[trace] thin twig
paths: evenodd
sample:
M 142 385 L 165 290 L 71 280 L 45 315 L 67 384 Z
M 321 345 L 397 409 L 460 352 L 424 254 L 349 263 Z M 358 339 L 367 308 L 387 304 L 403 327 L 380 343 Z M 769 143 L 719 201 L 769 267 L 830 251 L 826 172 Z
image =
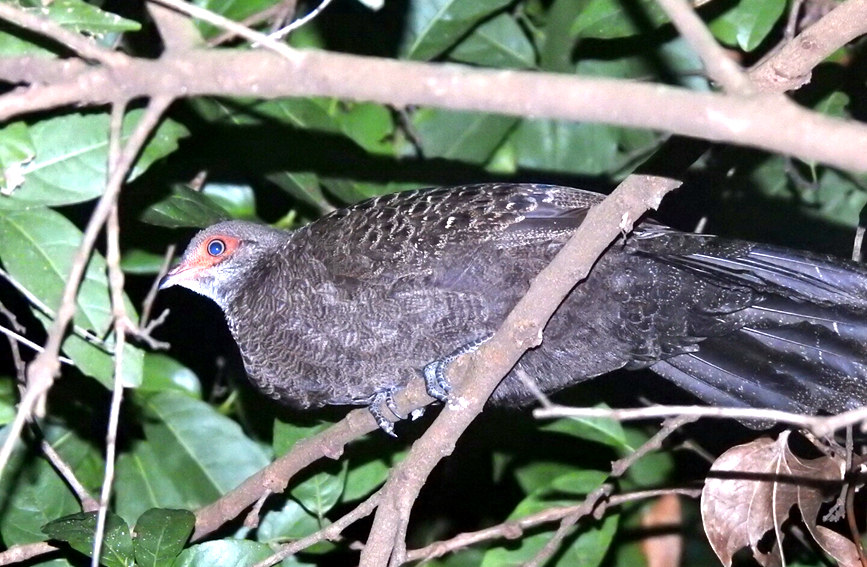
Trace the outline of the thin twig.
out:
M 276 41 L 281 40 L 295 30 L 315 19 L 333 0 L 322 0 L 316 8 L 306 15 L 294 21 L 290 24 L 268 35 L 268 37 Z
M 0 331 L 7 335 L 16 371 L 16 381 L 18 385 L 23 387 L 26 378 L 25 373 L 26 367 L 21 355 L 18 342 L 21 342 L 27 346 L 34 346 L 35 344 L 28 340 L 19 333 L 26 333 L 26 328 L 18 322 L 17 317 L 0 302 L 0 314 L 6 317 L 10 324 L 15 330 L 7 329 L 0 325 Z
M 99 567 L 114 474 L 120 408 L 123 398 L 124 385 L 123 374 L 123 357 L 127 329 L 129 324 L 123 296 L 124 277 L 120 264 L 118 207 L 116 201 L 111 208 L 106 224 L 106 258 L 116 349 L 114 360 L 114 377 L 108 426 L 106 433 L 106 446 L 105 467 L 91 557 L 91 567 Z M 126 104 L 117 104 L 112 106 L 111 112 L 108 159 L 107 170 L 111 178 L 121 166 L 121 133 Z M 161 115 L 162 110 L 149 107 L 145 112 Z
M 43 452 L 48 460 L 66 482 L 76 495 L 81 505 L 82 510 L 86 512 L 96 511 L 99 507 L 99 503 L 80 482 L 75 475 L 72 469 L 56 451 L 48 441 L 43 440 L 40 445 Z
M 576 408 L 561 406 L 550 408 L 540 408 L 533 411 L 535 418 L 544 419 L 567 417 L 602 417 L 625 421 L 652 419 L 667 417 L 690 416 L 700 418 L 707 418 L 768 421 L 791 425 L 808 430 L 819 437 L 824 437 L 849 425 L 859 424 L 867 420 L 867 408 L 859 408 L 831 416 L 815 416 L 770 409 L 733 407 L 681 406 L 655 406 L 644 408 L 616 409 L 598 408 Z
M 43 413 L 44 398 L 59 371 L 59 350 L 67 327 L 76 312 L 76 295 L 97 236 L 112 208 L 126 176 L 126 172 L 135 160 L 160 117 L 173 99 L 165 97 L 159 97 L 151 100 L 146 111 L 130 137 L 119 161 L 118 167 L 112 173 L 104 193 L 98 202 L 88 222 L 82 237 L 82 241 L 73 260 L 56 317 L 49 331 L 44 351 L 29 365 L 27 375 L 27 390 L 20 403 L 15 418 L 9 428 L 8 436 L 0 449 L 0 474 L 4 470 L 15 444 L 19 438 L 24 424 L 37 408 L 36 415 Z
M 10 338 L 12 344 L 20 343 L 28 347 L 37 352 L 43 352 L 44 348 L 23 336 L 15 332 L 0 325 L 0 332 Z M 70 365 L 74 365 L 74 362 L 70 359 L 64 356 L 59 356 L 59 362 Z M 16 354 L 18 349 L 14 347 L 13 352 L 14 357 L 16 360 L 16 368 L 20 368 L 20 354 Z
M 293 12 L 296 4 L 295 0 L 285 0 L 285 1 L 271 6 L 261 11 L 251 15 L 238 22 L 241 25 L 249 28 L 274 18 L 274 30 L 278 29 L 289 13 Z M 237 37 L 237 34 L 231 31 L 225 31 L 206 41 L 207 45 L 212 47 L 220 45 Z
M 50 308 L 28 289 L 10 274 L 0 267 L 0 276 L 16 289 L 29 303 L 47 317 L 54 320 L 57 314 Z M 101 338 L 89 330 L 74 324 L 71 328 L 75 334 L 109 354 L 113 354 L 113 348 L 109 345 Z
M 670 18 L 675 27 L 702 59 L 709 76 L 731 94 L 744 95 L 749 95 L 756 92 L 749 77 L 736 62 L 729 58 L 703 22 L 685 0 L 656 0 Z
M 526 530 L 548 523 L 559 521 L 578 512 L 588 514 L 594 511 L 591 507 L 588 511 L 587 498 L 583 502 L 569 506 L 552 507 L 542 511 L 477 531 L 460 534 L 450 539 L 437 542 L 407 552 L 406 562 L 430 560 L 476 544 L 501 539 L 514 540 L 522 536 Z M 629 493 L 613 495 L 598 503 L 598 508 L 606 510 L 610 507 L 671 494 L 676 494 L 693 498 L 701 497 L 701 489 L 673 488 L 637 491 Z
M 650 452 L 661 448 L 663 441 L 672 435 L 678 428 L 695 421 L 699 418 L 692 416 L 677 416 L 672 418 L 666 419 L 661 429 L 632 453 L 612 463 L 612 476 L 619 477 L 626 473 L 629 468 L 638 460 Z
M 254 565 L 252 567 L 269 567 L 298 552 L 316 543 L 327 540 L 331 541 L 337 539 L 348 526 L 369 515 L 379 504 L 382 494 L 382 489 L 380 489 L 351 511 L 325 528 L 295 541 L 282 547 L 278 552 Z
M 149 0 L 170 7 L 178 11 L 216 26 L 230 31 L 235 34 L 272 51 L 291 61 L 298 60 L 298 52 L 284 44 L 270 38 L 266 35 L 251 29 L 241 24 L 210 11 L 180 0 Z

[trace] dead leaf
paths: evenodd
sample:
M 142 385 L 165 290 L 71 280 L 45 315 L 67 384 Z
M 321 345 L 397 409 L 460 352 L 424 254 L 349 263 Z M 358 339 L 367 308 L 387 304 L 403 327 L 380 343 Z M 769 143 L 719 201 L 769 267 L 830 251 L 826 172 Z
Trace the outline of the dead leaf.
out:
M 809 533 L 826 552 L 843 565 L 858 565 L 858 553 L 854 543 L 841 535 L 817 524 L 819 510 L 827 495 L 827 482 L 843 481 L 845 465 L 841 460 L 826 456 L 815 459 L 804 460 L 793 454 L 788 447 L 789 432 L 785 432 L 775 441 L 766 437 L 729 449 L 715 461 L 702 493 L 701 510 L 705 531 L 713 549 L 724 565 L 730 566 L 733 554 L 747 546 L 757 561 L 766 566 L 782 564 L 779 543 L 782 538 L 781 528 L 793 505 L 798 507 Z M 770 551 L 759 550 L 759 541 L 772 529 L 775 535 L 774 544 Z

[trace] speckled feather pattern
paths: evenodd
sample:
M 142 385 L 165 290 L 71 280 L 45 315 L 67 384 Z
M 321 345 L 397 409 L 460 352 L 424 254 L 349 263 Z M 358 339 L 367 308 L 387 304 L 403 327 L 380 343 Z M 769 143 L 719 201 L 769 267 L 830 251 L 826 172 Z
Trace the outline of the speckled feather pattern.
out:
M 526 291 L 532 278 L 547 264 L 601 196 L 577 189 L 532 184 L 488 184 L 415 191 L 383 196 L 332 213 L 294 232 L 280 232 L 236 221 L 204 231 L 236 231 L 242 242 L 237 265 L 224 267 L 210 296 L 222 306 L 252 381 L 267 394 L 295 407 L 367 403 L 378 389 L 404 385 L 428 363 L 493 332 Z M 568 296 L 546 327 L 543 345 L 525 354 L 518 364 L 548 393 L 619 368 L 650 367 L 710 402 L 769 406 L 807 411 L 839 411 L 865 402 L 866 348 L 853 337 L 866 336 L 867 273 L 858 266 L 827 257 L 674 231 L 656 224 L 644 224 L 629 239 L 614 244 L 599 261 L 588 279 Z M 520 405 L 533 399 L 513 371 L 494 392 L 493 403 Z M 780 358 L 776 367 L 748 359 L 761 356 L 764 348 Z M 799 272 L 806 264 L 834 275 L 832 281 Z M 829 356 L 832 351 L 847 361 L 817 364 L 817 351 Z M 823 293 L 843 299 L 831 306 Z M 808 391 L 827 393 L 810 398 Z

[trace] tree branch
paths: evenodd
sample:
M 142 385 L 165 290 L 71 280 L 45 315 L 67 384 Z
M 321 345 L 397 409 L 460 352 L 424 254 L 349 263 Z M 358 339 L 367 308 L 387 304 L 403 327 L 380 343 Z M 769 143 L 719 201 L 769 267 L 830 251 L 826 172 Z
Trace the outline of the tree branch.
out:
M 252 96 L 264 99 L 297 96 L 330 96 L 352 100 L 377 102 L 400 107 L 416 105 L 611 124 L 664 131 L 704 139 L 750 146 L 856 171 L 867 170 L 863 157 L 867 142 L 867 126 L 828 117 L 800 107 L 780 95 L 766 94 L 744 97 L 690 91 L 681 88 L 619 80 L 575 77 L 548 73 L 484 70 L 460 66 L 413 62 L 313 51 L 294 51 L 291 61 L 273 53 L 211 49 L 166 55 L 158 60 L 131 59 L 129 64 L 117 69 L 95 68 L 69 81 L 18 89 L 0 97 L 0 121 L 35 111 L 71 105 L 102 105 L 126 97 Z M 382 79 L 370 82 L 371 75 Z

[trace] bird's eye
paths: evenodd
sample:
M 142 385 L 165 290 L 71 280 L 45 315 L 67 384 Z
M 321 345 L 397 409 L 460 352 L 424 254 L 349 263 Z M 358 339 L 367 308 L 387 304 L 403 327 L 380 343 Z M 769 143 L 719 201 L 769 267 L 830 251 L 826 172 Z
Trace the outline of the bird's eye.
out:
M 212 256 L 219 256 L 223 254 L 226 248 L 225 244 L 222 240 L 218 239 L 213 239 L 208 243 L 207 248 L 208 253 Z

